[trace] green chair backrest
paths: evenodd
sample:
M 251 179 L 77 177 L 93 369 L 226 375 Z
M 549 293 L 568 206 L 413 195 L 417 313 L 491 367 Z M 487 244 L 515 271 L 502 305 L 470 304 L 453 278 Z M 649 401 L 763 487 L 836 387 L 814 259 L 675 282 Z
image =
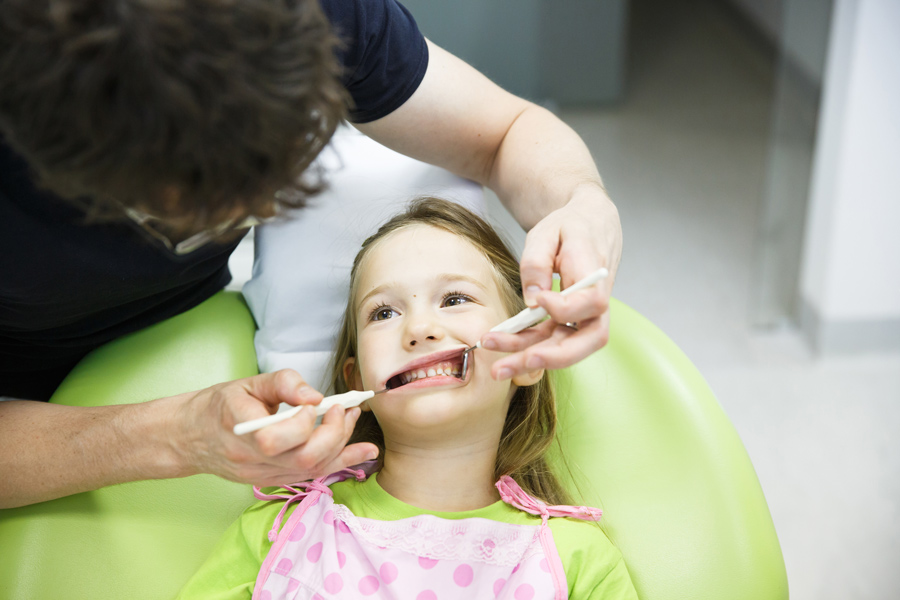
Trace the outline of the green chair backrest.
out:
M 624 554 L 641 598 L 648 600 L 774 600 L 788 597 L 783 559 L 768 509 L 751 463 L 735 431 L 698 372 L 666 336 L 630 308 L 614 300 L 609 346 L 576 366 L 556 373 L 560 402 L 560 440 L 587 504 L 603 506 L 605 529 Z M 203 475 L 181 479 L 128 483 L 25 507 L 0 511 L 0 600 L 63 598 L 158 600 L 171 598 L 206 557 L 223 531 L 253 499 L 250 487 Z M 239 294 L 223 292 L 188 312 L 104 346 L 85 358 L 58 389 L 51 402 L 72 405 L 103 405 L 140 402 L 255 374 L 254 323 Z

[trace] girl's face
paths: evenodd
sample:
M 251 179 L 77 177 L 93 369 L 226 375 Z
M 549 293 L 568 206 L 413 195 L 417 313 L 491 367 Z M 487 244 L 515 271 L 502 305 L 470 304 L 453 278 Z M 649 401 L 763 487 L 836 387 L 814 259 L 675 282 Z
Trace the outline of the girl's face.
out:
M 396 439 L 395 435 L 427 437 L 439 428 L 443 438 L 455 427 L 466 431 L 488 427 L 499 435 L 515 385 L 529 385 L 539 378 L 539 373 L 507 381 L 495 381 L 490 376 L 490 367 L 502 354 L 479 349 L 470 354 L 466 382 L 458 379 L 462 350 L 472 345 L 493 326 L 508 318 L 494 272 L 484 256 L 466 239 L 444 230 L 425 225 L 414 225 L 400 229 L 381 240 L 370 251 L 359 271 L 357 294 L 357 359 L 349 358 L 343 371 L 352 388 L 372 390 L 392 388 L 369 402 L 387 439 Z

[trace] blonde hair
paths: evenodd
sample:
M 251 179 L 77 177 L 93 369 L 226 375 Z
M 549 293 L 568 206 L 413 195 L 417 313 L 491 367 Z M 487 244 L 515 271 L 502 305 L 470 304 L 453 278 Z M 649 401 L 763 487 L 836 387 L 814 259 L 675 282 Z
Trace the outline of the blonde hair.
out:
M 347 359 L 356 356 L 357 340 L 356 302 L 360 266 L 376 245 L 394 232 L 413 225 L 426 225 L 444 230 L 464 238 L 482 253 L 493 269 L 507 315 L 511 316 L 525 308 L 521 287 L 519 268 L 516 258 L 493 228 L 476 214 L 454 203 L 440 199 L 427 197 L 414 200 L 405 212 L 390 219 L 373 235 L 365 240 L 353 263 L 350 281 L 350 295 L 340 332 L 332 369 L 331 382 L 334 390 L 339 393 L 349 390 L 343 374 L 343 366 Z M 494 472 L 495 481 L 505 474 L 512 477 L 527 493 L 550 504 L 569 504 L 569 496 L 547 464 L 546 453 L 554 440 L 557 421 L 555 395 L 546 372 L 536 384 L 517 389 L 510 403 L 497 454 Z M 365 411 L 359 418 L 350 442 L 371 442 L 378 446 L 383 456 L 384 446 L 383 433 L 373 413 Z

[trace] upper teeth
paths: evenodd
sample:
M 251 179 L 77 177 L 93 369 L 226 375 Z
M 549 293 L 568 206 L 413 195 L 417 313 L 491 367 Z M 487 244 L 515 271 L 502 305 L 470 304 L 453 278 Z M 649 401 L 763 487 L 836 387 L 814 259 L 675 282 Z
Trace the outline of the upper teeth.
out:
M 461 364 L 448 361 L 432 365 L 426 368 L 415 369 L 399 375 L 403 384 L 420 379 L 438 376 L 459 376 L 461 369 Z

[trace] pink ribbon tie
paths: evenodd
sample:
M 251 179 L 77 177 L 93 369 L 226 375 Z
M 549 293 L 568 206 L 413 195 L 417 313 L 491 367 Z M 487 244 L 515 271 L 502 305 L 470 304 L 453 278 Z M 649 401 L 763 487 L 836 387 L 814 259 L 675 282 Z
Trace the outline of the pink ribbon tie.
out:
M 549 505 L 528 495 L 511 477 L 504 475 L 495 485 L 498 490 L 503 501 L 530 514 L 541 516 L 545 525 L 549 517 L 570 517 L 585 520 L 598 521 L 602 516 L 602 510 L 593 507 L 560 505 Z
M 302 500 L 314 492 L 333 496 L 332 492 L 328 486 L 333 483 L 344 480 L 352 476 L 358 481 L 364 481 L 377 464 L 374 460 L 357 465 L 363 468 L 356 469 L 348 468 L 314 480 L 284 486 L 282 488 L 292 493 L 286 494 L 264 494 L 259 486 L 254 486 L 254 495 L 257 499 L 269 501 L 285 500 L 283 507 L 278 514 L 268 535 L 269 541 L 274 543 L 276 539 L 287 510 L 291 504 Z

